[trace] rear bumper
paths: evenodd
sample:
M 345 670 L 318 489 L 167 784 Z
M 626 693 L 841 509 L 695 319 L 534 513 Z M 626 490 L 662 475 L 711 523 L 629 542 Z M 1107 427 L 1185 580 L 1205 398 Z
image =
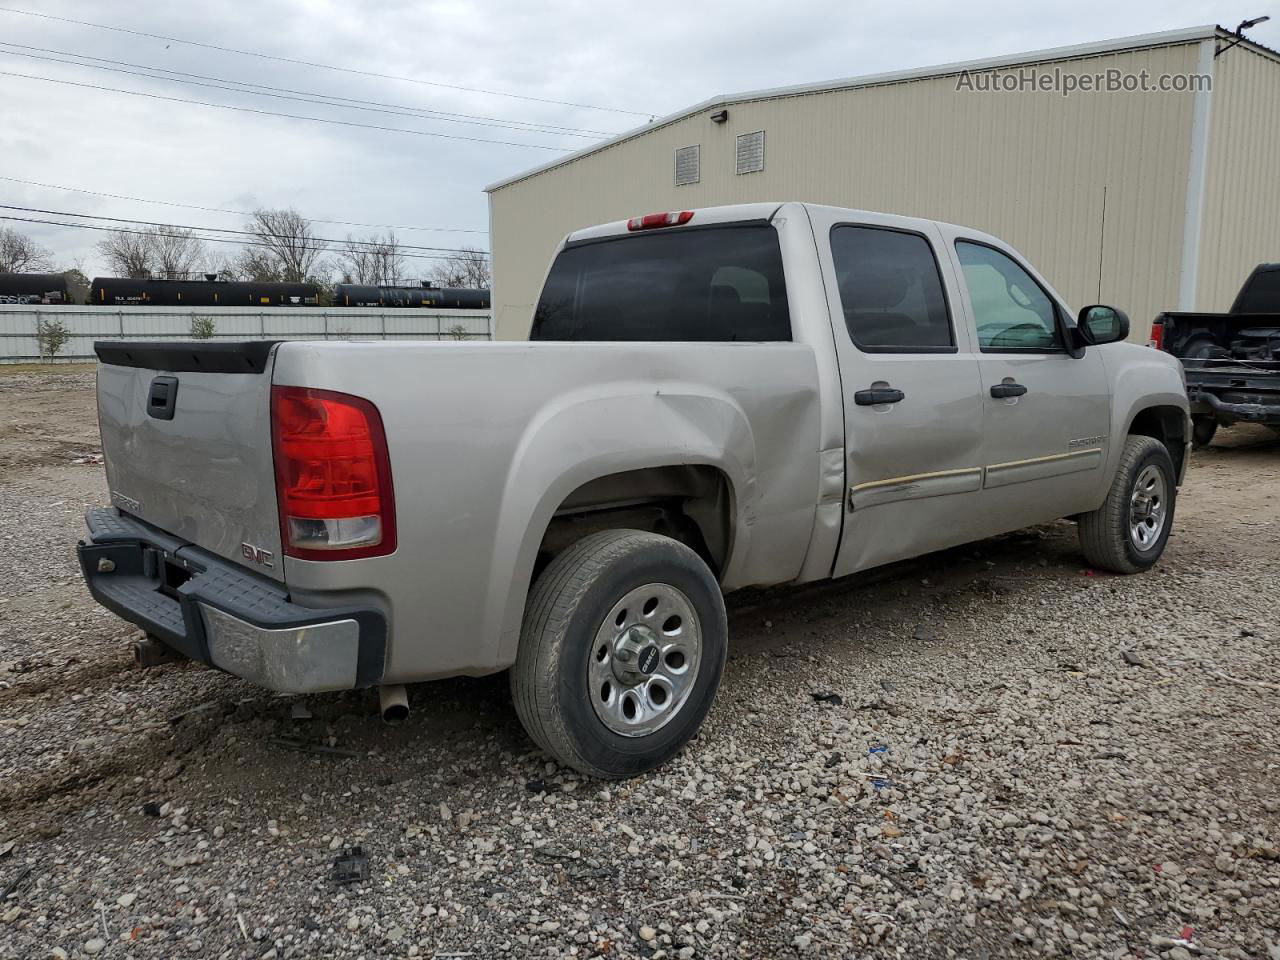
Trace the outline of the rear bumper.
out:
M 380 610 L 357 608 L 320 609 L 293 604 L 284 588 L 112 508 L 92 508 L 85 516 L 90 536 L 77 547 L 81 569 L 90 593 L 100 604 L 191 659 L 208 664 L 272 690 L 290 693 L 306 693 L 371 686 L 380 680 L 385 665 L 387 622 Z
M 1267 394 L 1259 393 L 1256 397 L 1256 402 L 1239 402 L 1226 400 L 1204 389 L 1193 389 L 1188 392 L 1194 413 L 1205 413 L 1223 422 L 1254 422 L 1266 424 L 1280 424 L 1280 393 Z
M 1275 425 L 1280 424 L 1280 370 L 1225 364 L 1211 367 L 1199 366 L 1187 367 L 1184 363 L 1188 397 L 1193 415 L 1211 417 L 1222 423 L 1253 422 Z

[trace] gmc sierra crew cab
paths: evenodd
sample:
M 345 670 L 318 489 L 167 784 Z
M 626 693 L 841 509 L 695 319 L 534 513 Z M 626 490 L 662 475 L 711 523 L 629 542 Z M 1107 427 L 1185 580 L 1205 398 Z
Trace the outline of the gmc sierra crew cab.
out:
M 663 763 L 699 729 L 720 680 L 728 641 L 723 594 L 739 588 L 829 579 L 1057 518 L 1075 519 L 1088 563 L 1121 574 L 1150 569 L 1166 546 L 1189 444 L 1188 402 L 1176 359 L 1125 341 L 1129 322 L 1120 310 L 1094 304 L 1074 314 L 1027 260 L 997 238 L 950 224 L 796 202 L 751 204 L 653 214 L 573 232 L 554 255 L 526 342 L 99 342 L 98 400 L 111 504 L 88 512 L 80 566 L 95 599 L 145 631 L 150 652 L 189 657 L 277 691 L 308 692 L 379 686 L 388 697 L 410 681 L 509 670 L 515 708 L 533 740 L 553 757 L 592 776 L 624 778 Z

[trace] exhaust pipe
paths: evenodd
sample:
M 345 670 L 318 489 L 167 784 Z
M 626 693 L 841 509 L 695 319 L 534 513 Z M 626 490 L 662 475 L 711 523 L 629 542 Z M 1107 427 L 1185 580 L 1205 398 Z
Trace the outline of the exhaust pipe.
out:
M 149 668 L 186 659 L 184 656 L 154 637 L 148 636 L 134 643 L 133 652 L 136 665 L 141 668 Z
M 403 721 L 409 716 L 409 709 L 406 686 L 402 685 L 379 686 L 380 711 L 385 723 L 398 723 Z

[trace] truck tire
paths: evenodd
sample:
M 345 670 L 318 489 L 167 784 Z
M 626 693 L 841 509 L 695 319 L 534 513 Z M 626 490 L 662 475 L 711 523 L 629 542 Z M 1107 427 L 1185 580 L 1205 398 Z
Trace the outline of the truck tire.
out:
M 722 674 L 727 648 L 727 623 L 721 591 L 712 571 L 692 549 L 670 538 L 636 530 L 615 530 L 586 536 L 555 558 L 541 574 L 529 594 L 516 663 L 509 673 L 516 712 L 530 737 L 553 758 L 585 774 L 606 779 L 628 778 L 657 767 L 674 755 L 697 732 L 710 707 Z
M 1210 444 L 1217 431 L 1219 424 L 1213 417 L 1202 415 L 1192 416 L 1192 440 L 1194 448 L 1199 449 L 1206 447 Z
M 1093 567 L 1117 573 L 1131 574 L 1148 570 L 1160 559 L 1171 531 L 1176 503 L 1176 474 L 1169 452 L 1159 440 L 1144 436 L 1128 436 L 1125 441 L 1118 470 L 1104 502 L 1097 510 L 1081 515 L 1079 519 L 1080 543 L 1087 562 Z

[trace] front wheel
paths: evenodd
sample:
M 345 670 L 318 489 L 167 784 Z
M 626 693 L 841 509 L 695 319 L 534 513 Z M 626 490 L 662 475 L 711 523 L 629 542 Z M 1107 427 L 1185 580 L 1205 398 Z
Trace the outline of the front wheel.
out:
M 1117 472 L 1103 504 L 1096 510 L 1079 517 L 1080 542 L 1086 559 L 1092 566 L 1117 573 L 1132 574 L 1150 569 L 1161 557 L 1171 531 L 1177 494 L 1173 462 L 1166 447 L 1156 439 L 1144 436 L 1130 436 L 1126 438 Z
M 554 758 L 588 775 L 612 779 L 637 775 L 663 764 L 696 733 L 710 707 L 722 673 L 727 649 L 727 624 L 722 596 L 713 573 L 694 551 L 672 539 L 641 531 L 619 530 L 589 535 L 558 555 L 542 573 L 530 593 L 517 658 L 509 676 L 516 711 L 530 737 Z

